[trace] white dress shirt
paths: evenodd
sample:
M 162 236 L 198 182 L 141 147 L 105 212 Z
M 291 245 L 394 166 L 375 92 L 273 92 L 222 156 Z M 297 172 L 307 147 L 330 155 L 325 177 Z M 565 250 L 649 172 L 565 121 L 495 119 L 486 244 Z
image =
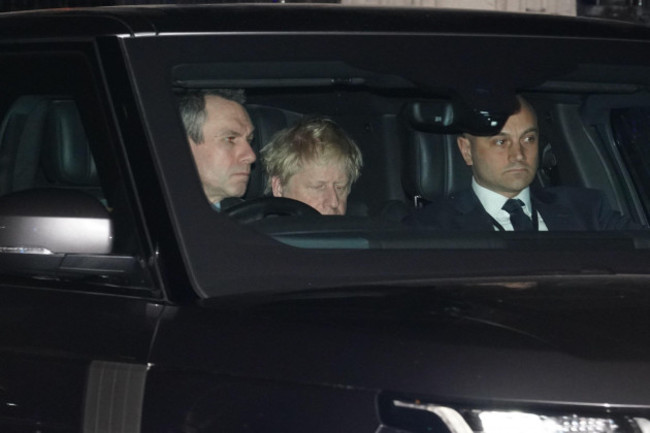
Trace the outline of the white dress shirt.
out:
M 478 184 L 474 178 L 472 178 L 472 189 L 484 208 L 491 217 L 507 231 L 512 231 L 513 227 L 510 218 L 510 214 L 501 208 L 509 198 L 490 190 Z M 532 209 L 529 186 L 527 187 L 514 198 L 520 200 L 524 203 L 523 210 L 527 216 L 532 218 Z M 538 211 L 537 213 L 538 223 L 538 231 L 549 231 Z M 500 230 L 495 224 L 494 229 Z

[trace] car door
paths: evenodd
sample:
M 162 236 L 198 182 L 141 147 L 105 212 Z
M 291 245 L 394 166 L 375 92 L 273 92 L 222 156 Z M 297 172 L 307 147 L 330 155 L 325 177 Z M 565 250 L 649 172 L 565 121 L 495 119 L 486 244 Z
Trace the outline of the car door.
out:
M 147 265 L 150 254 L 136 229 L 133 199 L 128 193 L 127 175 L 116 146 L 118 134 L 108 115 L 110 104 L 99 78 L 102 74 L 91 41 L 0 44 L 0 78 L 5 87 L 0 97 L 1 122 L 0 128 L 0 219 L 4 218 L 0 236 L 0 430 L 4 432 L 63 432 L 140 431 L 140 415 L 147 369 L 148 352 L 163 303 Z M 111 229 L 102 251 L 91 246 L 93 234 L 84 232 L 86 222 L 103 222 Z M 85 214 L 87 208 L 71 196 L 80 197 L 105 216 L 100 218 Z M 71 240 L 79 247 L 61 247 L 57 242 Z M 66 227 L 56 226 L 63 219 Z

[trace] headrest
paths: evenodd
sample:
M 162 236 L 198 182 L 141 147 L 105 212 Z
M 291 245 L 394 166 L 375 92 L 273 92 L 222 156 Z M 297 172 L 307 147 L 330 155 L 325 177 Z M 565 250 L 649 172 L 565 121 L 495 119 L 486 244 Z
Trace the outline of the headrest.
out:
M 291 126 L 303 116 L 299 113 L 268 106 L 256 105 L 247 105 L 247 110 L 255 129 L 254 134 L 254 139 L 252 145 L 258 159 L 253 166 L 245 198 L 249 199 L 263 196 L 266 183 L 266 178 L 262 164 L 260 160 L 260 151 L 270 140 L 274 134 L 280 130 Z
M 88 143 L 87 137 L 83 127 L 78 109 L 74 101 L 70 100 L 52 100 L 48 107 L 45 120 L 43 136 L 43 152 L 41 160 L 45 174 L 49 181 L 56 184 L 79 186 L 98 186 L 99 182 L 95 165 Z
M 18 98 L 12 105 L 7 112 L 0 127 L 0 195 L 14 191 L 26 189 L 33 186 L 40 154 L 40 145 L 42 137 L 42 127 L 49 100 L 43 97 L 26 95 Z
M 458 149 L 456 142 L 456 136 L 422 132 L 408 128 L 404 159 L 404 165 L 402 175 L 402 185 L 409 199 L 429 201 L 446 196 L 453 192 L 469 187 L 471 180 L 471 171 L 466 165 Z

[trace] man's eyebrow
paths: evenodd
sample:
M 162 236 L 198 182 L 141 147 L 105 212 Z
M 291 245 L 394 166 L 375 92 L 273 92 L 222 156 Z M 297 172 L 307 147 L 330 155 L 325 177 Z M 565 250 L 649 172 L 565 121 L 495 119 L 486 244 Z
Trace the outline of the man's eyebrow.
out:
M 225 130 L 218 131 L 217 135 L 222 136 L 239 136 L 242 134 L 232 129 L 227 129 Z
M 242 137 L 245 135 L 240 131 L 239 131 L 232 129 L 223 129 L 225 130 L 218 131 L 216 135 L 217 136 L 226 137 L 231 136 Z M 252 132 L 244 136 L 248 139 L 254 137 L 254 131 L 255 133 L 254 129 Z
M 533 132 L 538 133 L 540 128 L 536 127 L 531 127 L 527 129 L 521 134 L 522 136 L 529 133 Z M 498 137 L 511 136 L 513 135 L 509 132 L 505 131 L 502 131 L 491 137 Z

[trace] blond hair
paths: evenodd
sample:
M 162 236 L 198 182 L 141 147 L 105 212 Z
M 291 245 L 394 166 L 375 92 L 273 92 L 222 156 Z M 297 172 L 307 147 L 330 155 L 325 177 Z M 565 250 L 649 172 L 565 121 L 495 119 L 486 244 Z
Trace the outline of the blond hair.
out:
M 295 125 L 277 132 L 270 141 L 261 151 L 261 156 L 268 178 L 265 192 L 270 193 L 272 177 L 278 177 L 282 185 L 286 185 L 290 178 L 302 169 L 303 164 L 315 161 L 328 163 L 340 161 L 344 163 L 348 177 L 348 188 L 359 178 L 363 162 L 361 152 L 353 139 L 348 136 L 342 128 L 329 118 L 319 116 L 303 118 Z

